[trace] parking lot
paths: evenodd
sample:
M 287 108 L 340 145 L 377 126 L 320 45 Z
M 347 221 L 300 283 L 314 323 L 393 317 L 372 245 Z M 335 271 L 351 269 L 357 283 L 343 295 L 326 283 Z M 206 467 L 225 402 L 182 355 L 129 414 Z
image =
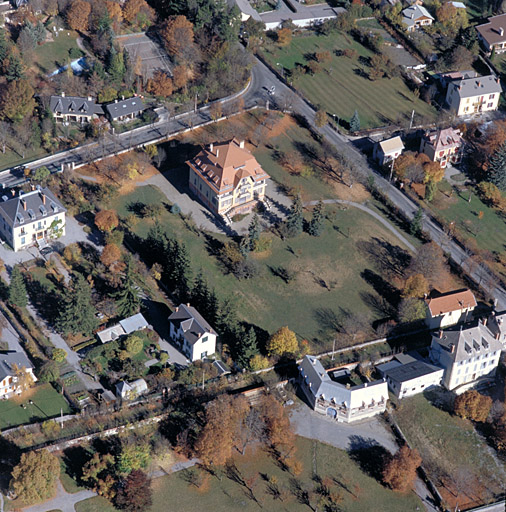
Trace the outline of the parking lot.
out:
M 122 47 L 127 50 L 134 65 L 137 59 L 139 55 L 142 62 L 142 75 L 146 78 L 151 78 L 156 70 L 161 69 L 171 74 L 171 63 L 168 56 L 159 43 L 153 40 L 144 33 L 139 35 L 127 35 L 117 36 L 117 40 Z

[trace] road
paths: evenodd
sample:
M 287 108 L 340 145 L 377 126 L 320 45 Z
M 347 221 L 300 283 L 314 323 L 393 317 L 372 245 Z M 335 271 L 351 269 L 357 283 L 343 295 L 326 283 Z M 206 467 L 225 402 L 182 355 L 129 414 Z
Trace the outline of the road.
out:
M 363 154 L 355 148 L 349 138 L 337 132 L 327 124 L 322 128 L 317 128 L 314 121 L 316 112 L 307 102 L 293 92 L 266 66 L 258 60 L 252 70 L 251 80 L 247 89 L 242 95 L 245 107 L 266 106 L 267 101 L 274 101 L 306 118 L 314 130 L 318 132 L 342 154 L 353 167 L 354 171 L 364 177 L 373 176 L 378 189 L 386 195 L 407 218 L 411 219 L 419 207 L 401 191 L 375 172 Z M 53 172 L 61 170 L 63 166 L 80 165 L 139 145 L 152 143 L 166 137 L 175 135 L 189 129 L 212 121 L 209 111 L 209 105 L 192 112 L 173 117 L 163 108 L 158 109 L 159 121 L 151 125 L 138 128 L 120 135 L 108 135 L 99 142 L 93 143 L 38 160 L 27 165 L 32 169 L 45 165 Z M 467 252 L 454 241 L 430 218 L 424 216 L 423 227 L 435 242 L 439 244 L 455 263 L 460 267 L 493 298 L 497 300 L 497 309 L 506 309 L 506 290 L 497 283 L 497 277 L 483 264 L 479 265 L 472 261 Z M 0 184 L 5 187 L 9 187 L 23 179 L 23 171 L 2 171 L 0 175 Z M 222 100 L 224 106 L 235 101 L 229 98 Z M 268 92 L 274 86 L 274 96 L 270 96 Z

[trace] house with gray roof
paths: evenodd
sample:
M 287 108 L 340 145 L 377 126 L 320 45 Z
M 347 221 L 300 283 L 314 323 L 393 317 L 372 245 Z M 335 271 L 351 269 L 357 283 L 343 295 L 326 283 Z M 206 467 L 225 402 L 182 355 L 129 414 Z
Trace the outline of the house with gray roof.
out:
M 479 40 L 486 52 L 491 53 L 493 49 L 498 54 L 506 51 L 506 14 L 501 14 L 489 18 L 487 23 L 482 24 L 475 26 Z
M 427 10 L 426 8 L 421 5 L 415 4 L 407 8 L 402 11 L 402 22 L 408 32 L 413 32 L 418 29 L 422 27 L 431 25 L 433 23 L 434 19 Z
M 179 347 L 189 360 L 194 361 L 202 359 L 215 353 L 217 334 L 205 319 L 200 314 L 196 309 L 188 304 L 180 304 L 169 317 L 169 331 L 170 337 L 174 344 Z
M 32 384 L 37 380 L 33 372 L 33 366 L 24 353 L 11 351 L 6 353 L 0 353 L 0 399 L 7 399 L 16 394 L 20 394 L 23 390 L 20 385 L 20 372 L 25 372 L 30 375 Z
M 121 381 L 116 384 L 116 397 L 127 400 L 132 400 L 136 398 L 140 395 L 144 394 L 148 392 L 148 385 L 144 379 L 141 378 L 136 380 L 129 383 L 125 381 Z
M 133 119 L 143 112 L 145 107 L 140 97 L 135 96 L 131 98 L 121 100 L 117 100 L 104 106 L 105 113 L 110 122 L 119 122 Z
M 460 393 L 494 377 L 499 361 L 501 351 L 503 347 L 498 335 L 493 333 L 485 322 L 478 320 L 477 324 L 468 328 L 454 328 L 450 330 L 441 330 L 432 336 L 430 351 L 430 357 L 433 363 L 444 368 L 443 385 L 448 389 Z
M 123 336 L 131 334 L 138 331 L 143 330 L 149 327 L 149 324 L 141 313 L 137 313 L 137 314 L 122 320 L 118 323 L 97 332 L 97 336 L 102 343 L 106 343 L 117 339 Z
M 66 210 L 54 195 L 48 188 L 38 188 L 27 193 L 21 192 L 17 195 L 3 195 L 0 202 L 0 234 L 7 243 L 16 251 L 35 245 L 45 246 L 48 240 L 59 238 L 65 235 L 65 220 Z
M 375 381 L 359 385 L 343 384 L 332 379 L 324 369 L 319 359 L 313 356 L 307 355 L 299 366 L 299 384 L 311 406 L 315 411 L 328 416 L 339 422 L 350 422 L 370 417 L 385 411 L 388 397 L 388 388 L 385 380 Z
M 502 90 L 500 79 L 494 75 L 483 76 L 453 81 L 449 83 L 446 96 L 446 102 L 450 110 L 458 116 L 466 116 L 488 112 L 497 110 Z
M 101 106 L 95 103 L 95 101 L 91 96 L 85 97 L 66 96 L 63 91 L 60 96 L 50 96 L 50 109 L 56 122 L 75 122 L 83 124 L 90 122 L 91 119 L 97 118 L 98 115 L 103 115 L 103 110 Z

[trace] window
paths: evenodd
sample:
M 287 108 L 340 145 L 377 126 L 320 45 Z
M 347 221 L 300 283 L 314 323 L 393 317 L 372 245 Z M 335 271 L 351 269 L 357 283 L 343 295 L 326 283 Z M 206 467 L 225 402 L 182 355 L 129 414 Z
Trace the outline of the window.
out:
M 482 370 L 484 368 L 485 368 L 487 363 L 485 362 L 484 361 L 481 365 Z
M 21 240 L 21 244 L 24 245 L 25 243 L 25 237 L 22 237 Z
M 204 336 L 206 337 L 203 337 L 201 341 L 203 342 L 201 343 L 206 343 L 204 342 L 208 341 L 208 336 Z
M 205 351 L 201 353 L 201 357 L 200 358 L 202 359 L 206 357 L 207 357 L 208 353 L 209 352 Z
M 492 102 L 487 104 L 487 108 L 492 108 L 493 107 L 493 103 Z
M 495 95 L 494 94 L 490 94 L 489 97 L 489 99 L 494 99 Z

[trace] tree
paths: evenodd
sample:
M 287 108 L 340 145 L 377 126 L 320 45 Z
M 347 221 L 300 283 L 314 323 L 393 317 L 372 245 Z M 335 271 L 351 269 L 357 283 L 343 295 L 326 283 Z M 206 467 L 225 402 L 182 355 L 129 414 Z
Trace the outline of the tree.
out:
M 17 392 L 23 393 L 34 385 L 34 380 L 31 372 L 27 371 L 26 366 L 19 366 L 13 362 L 12 368 L 15 378 L 15 387 Z
M 138 14 L 141 10 L 146 4 L 145 0 L 126 0 L 123 6 L 123 17 L 128 23 L 133 23 Z
M 143 347 L 143 342 L 141 338 L 135 334 L 128 336 L 124 343 L 125 349 L 131 356 L 136 355 L 142 351 Z
M 187 46 L 192 46 L 194 38 L 193 25 L 185 16 L 180 15 L 176 16 L 170 16 L 166 21 L 162 27 L 160 34 L 164 41 L 168 52 L 172 56 L 179 57 Z
M 95 215 L 95 224 L 97 228 L 104 232 L 109 232 L 116 228 L 119 224 L 119 219 L 117 213 L 113 210 L 102 210 Z
M 146 86 L 146 90 L 151 94 L 162 97 L 167 97 L 171 96 L 174 90 L 174 84 L 172 78 L 165 71 L 161 70 L 156 70 L 153 75 L 153 77 L 149 79 Z
M 321 128 L 327 124 L 328 120 L 327 116 L 327 112 L 323 109 L 318 109 L 315 116 L 315 123 L 317 127 Z
M 47 361 L 41 368 L 38 377 L 40 381 L 45 382 L 53 382 L 57 381 L 60 377 L 60 368 L 58 364 L 54 361 Z
M 493 403 L 492 398 L 481 394 L 475 390 L 469 390 L 460 395 L 457 396 L 454 401 L 454 413 L 459 416 L 465 419 L 469 419 L 476 422 L 485 422 L 490 412 Z
M 190 66 L 183 64 L 174 67 L 172 71 L 173 75 L 174 84 L 177 89 L 184 88 L 185 95 L 186 94 L 188 82 L 192 79 L 194 75 L 193 71 Z
M 355 110 L 353 115 L 350 121 L 350 131 L 353 133 L 358 132 L 360 129 L 360 120 L 359 115 L 357 110 Z
M 493 184 L 503 191 L 506 191 L 506 141 L 498 148 L 490 159 L 487 171 L 488 176 L 487 181 Z
M 486 182 L 481 182 L 478 186 L 478 191 L 480 195 L 485 201 L 493 206 L 499 206 L 503 202 L 503 198 L 501 192 L 497 187 L 497 186 L 492 183 Z
M 286 230 L 289 237 L 294 237 L 302 233 L 303 229 L 303 207 L 301 199 L 298 194 L 293 201 L 291 208 L 286 221 Z
M 114 471 L 114 466 L 115 460 L 113 455 L 109 454 L 102 454 L 95 452 L 93 456 L 89 461 L 85 463 L 82 469 L 82 480 L 96 492 L 100 495 L 109 499 L 113 498 L 115 494 L 114 490 L 116 482 L 112 475 Z
M 439 162 L 431 162 L 433 161 L 425 163 L 423 166 L 424 174 L 424 182 L 427 183 L 433 182 L 434 183 L 439 183 L 444 177 L 445 170 L 440 166 Z
M 429 290 L 429 286 L 426 278 L 421 274 L 415 274 L 407 278 L 404 287 L 402 291 L 402 297 L 407 298 L 420 298 L 424 296 Z
M 423 211 L 421 207 L 419 207 L 410 223 L 410 234 L 415 236 L 419 236 L 421 232 L 422 229 Z
M 279 46 L 287 46 L 291 43 L 292 39 L 292 32 L 290 28 L 286 27 L 278 30 L 277 35 L 277 41 Z
M 31 174 L 31 179 L 33 182 L 38 183 L 44 186 L 47 184 L 47 181 L 51 174 L 49 170 L 46 166 L 41 166 L 34 170 L 32 176 Z
M 131 256 L 127 256 L 125 263 L 126 264 L 122 280 L 119 291 L 115 295 L 116 303 L 118 314 L 124 318 L 129 317 L 137 313 L 140 308 L 140 301 L 137 284 L 135 284 L 134 275 L 135 272 L 133 260 Z
M 236 362 L 244 368 L 249 368 L 251 359 L 259 353 L 258 349 L 256 335 L 252 326 L 250 329 L 245 331 L 235 349 L 236 353 Z
M 58 363 L 62 363 L 66 360 L 67 354 L 67 353 L 64 349 L 58 348 L 53 348 L 51 356 L 52 360 Z
M 66 17 L 67 23 L 71 29 L 78 31 L 86 32 L 88 30 L 89 18 L 91 11 L 91 4 L 83 0 L 74 0 L 67 9 L 66 13 Z
M 8 64 L 5 75 L 8 82 L 17 81 L 25 78 L 25 71 L 24 66 L 19 55 L 15 53 L 11 52 L 11 53 L 8 59 Z
M 406 445 L 403 445 L 398 451 L 385 465 L 383 472 L 383 479 L 384 483 L 396 491 L 405 492 L 412 488 L 416 478 L 416 472 L 422 461 L 422 460 L 417 450 L 411 449 Z
M 59 314 L 56 321 L 56 326 L 59 332 L 66 336 L 70 334 L 75 335 L 80 333 L 89 336 L 98 327 L 98 321 L 96 317 L 96 311 L 91 299 L 91 287 L 84 277 L 80 273 L 75 273 L 71 284 L 65 288 L 62 301 L 59 310 Z
M 261 232 L 261 228 L 259 218 L 255 212 L 248 228 L 249 248 L 252 251 L 256 251 Z
M 107 244 L 104 248 L 100 257 L 100 261 L 107 267 L 110 267 L 119 262 L 121 258 L 121 250 L 117 245 L 113 244 Z
M 25 286 L 24 278 L 19 265 L 14 265 L 11 276 L 11 280 L 8 291 L 8 299 L 9 303 L 13 305 L 21 308 L 26 307 L 28 302 L 26 284 Z
M 298 350 L 298 344 L 295 333 L 286 326 L 279 328 L 268 340 L 266 348 L 269 354 L 277 355 L 281 356 L 287 354 L 296 354 Z
M 295 436 L 294 436 L 286 410 L 279 401 L 274 398 L 273 395 L 265 395 L 262 399 L 260 405 L 260 410 L 265 422 L 268 438 L 271 446 L 275 448 L 284 460 L 294 451 Z
M 325 217 L 324 212 L 324 203 L 320 200 L 317 204 L 313 211 L 312 218 L 309 224 L 308 232 L 312 236 L 320 236 L 323 230 Z
M 148 466 L 150 459 L 150 445 L 146 442 L 139 442 L 135 443 L 124 444 L 117 459 L 117 469 L 122 474 L 128 474 L 133 471 L 146 468 Z
M 400 301 L 397 315 L 399 322 L 404 323 L 409 323 L 421 320 L 426 317 L 426 307 L 424 301 L 419 299 L 413 298 L 406 298 Z
M 150 509 L 152 502 L 152 492 L 149 477 L 142 470 L 138 469 L 131 472 L 125 480 L 121 484 L 115 499 L 115 503 L 117 507 L 128 512 L 143 512 Z
M 7 83 L 4 90 L 0 94 L 0 119 L 8 119 L 14 123 L 18 123 L 32 114 L 35 106 L 34 90 L 27 79 L 19 79 Z
M 53 496 L 56 491 L 56 484 L 59 478 L 60 472 L 60 463 L 57 457 L 53 455 L 46 450 L 30 451 L 21 455 L 21 459 L 18 465 L 14 467 L 10 484 L 11 489 L 23 503 L 28 504 L 40 501 L 44 501 Z

